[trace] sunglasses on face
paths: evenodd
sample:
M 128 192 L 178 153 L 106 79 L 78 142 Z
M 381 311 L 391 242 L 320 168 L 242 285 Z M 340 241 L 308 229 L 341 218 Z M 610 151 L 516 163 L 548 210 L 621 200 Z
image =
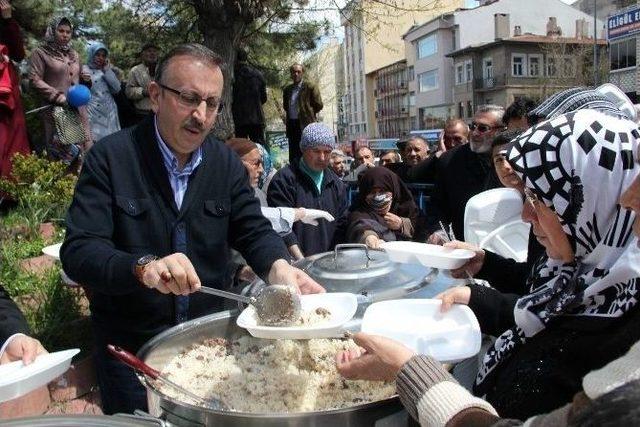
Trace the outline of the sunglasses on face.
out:
M 477 129 L 480 133 L 484 133 L 494 129 L 500 129 L 504 127 L 505 126 L 491 126 L 474 122 L 472 122 L 469 127 L 471 131 L 473 131 Z

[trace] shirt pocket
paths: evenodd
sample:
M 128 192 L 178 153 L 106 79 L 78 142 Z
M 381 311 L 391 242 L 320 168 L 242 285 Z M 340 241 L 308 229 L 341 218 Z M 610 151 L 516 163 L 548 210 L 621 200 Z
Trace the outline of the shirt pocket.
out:
M 115 203 L 117 207 L 114 217 L 114 232 L 113 239 L 117 247 L 121 248 L 128 252 L 135 253 L 145 250 L 150 246 L 150 241 L 152 222 L 149 217 L 149 213 L 151 205 L 151 200 L 146 198 L 134 198 L 115 195 Z
M 231 209 L 231 203 L 230 198 L 220 198 L 204 200 L 198 219 L 190 224 L 191 231 L 190 235 L 192 243 L 196 243 L 191 248 L 204 248 L 208 254 L 216 253 L 221 250 L 226 250 L 228 239 L 229 228 Z

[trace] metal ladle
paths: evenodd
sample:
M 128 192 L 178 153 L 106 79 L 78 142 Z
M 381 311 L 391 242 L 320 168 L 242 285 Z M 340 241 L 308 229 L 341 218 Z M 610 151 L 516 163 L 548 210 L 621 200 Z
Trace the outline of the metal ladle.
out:
M 267 326 L 287 326 L 295 322 L 300 318 L 301 310 L 300 298 L 296 291 L 293 287 L 285 285 L 270 285 L 261 289 L 256 296 L 252 297 L 245 296 L 204 286 L 200 287 L 199 291 L 205 293 L 230 299 L 252 305 L 254 308 L 260 324 Z

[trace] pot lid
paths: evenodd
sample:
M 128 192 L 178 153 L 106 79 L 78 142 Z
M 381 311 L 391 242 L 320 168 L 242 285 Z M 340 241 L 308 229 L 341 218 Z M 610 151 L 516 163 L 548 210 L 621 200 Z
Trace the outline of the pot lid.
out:
M 351 280 L 384 276 L 394 269 L 394 264 L 389 258 L 385 251 L 370 249 L 365 244 L 340 244 L 336 246 L 334 251 L 321 254 L 309 258 L 310 263 L 305 266 L 304 270 L 313 277 L 320 280 L 326 279 Z
M 392 262 L 384 250 L 375 250 L 359 244 L 350 244 L 346 245 L 337 245 L 335 251 L 313 255 L 293 264 L 304 271 L 325 288 L 329 292 L 348 292 L 363 296 L 369 302 L 391 299 L 401 298 L 425 286 L 432 281 L 437 274 L 437 270 L 417 264 L 401 264 Z

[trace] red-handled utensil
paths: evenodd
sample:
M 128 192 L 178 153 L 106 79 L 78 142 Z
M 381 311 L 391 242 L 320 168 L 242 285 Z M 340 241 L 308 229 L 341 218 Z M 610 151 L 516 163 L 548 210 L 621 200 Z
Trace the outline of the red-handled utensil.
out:
M 206 399 L 197 395 L 165 377 L 157 370 L 148 365 L 136 356 L 120 347 L 109 344 L 107 348 L 112 355 L 133 369 L 153 379 L 161 382 L 197 402 L 201 405 L 208 408 L 216 410 L 227 410 L 227 406 L 221 401 L 217 399 Z

